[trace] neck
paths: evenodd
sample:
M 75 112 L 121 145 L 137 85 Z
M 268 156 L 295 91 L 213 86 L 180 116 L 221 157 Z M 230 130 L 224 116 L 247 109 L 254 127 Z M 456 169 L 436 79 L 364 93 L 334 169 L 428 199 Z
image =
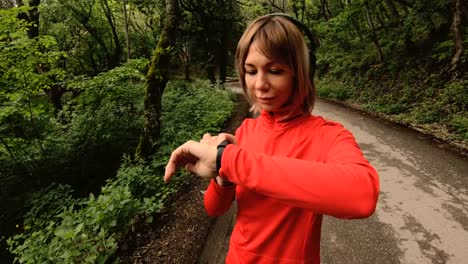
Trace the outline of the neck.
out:
M 287 106 L 275 111 L 268 111 L 268 114 L 272 117 L 279 122 L 287 122 L 295 119 L 301 116 L 303 116 L 307 114 L 303 112 L 301 108 L 293 105 L 289 105 L 291 106 Z

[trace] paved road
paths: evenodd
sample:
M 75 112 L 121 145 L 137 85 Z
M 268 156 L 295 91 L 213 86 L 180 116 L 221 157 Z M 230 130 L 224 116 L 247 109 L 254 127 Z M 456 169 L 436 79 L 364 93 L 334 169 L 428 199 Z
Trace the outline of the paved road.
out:
M 364 116 L 358 112 L 329 103 L 319 102 L 314 113 L 339 122 L 352 132 L 367 158 L 380 174 L 381 192 L 377 210 L 373 217 L 365 220 L 338 220 L 332 217 L 326 217 L 323 224 L 322 263 L 409 263 L 453 263 L 459 264 L 468 263 L 468 159 L 436 146 L 428 140 L 416 133 L 386 124 Z
M 381 193 L 376 213 L 370 218 L 363 220 L 339 220 L 332 217 L 325 217 L 322 232 L 322 264 L 368 264 L 399 263 L 410 264 L 441 263 L 468 264 L 468 160 L 434 144 L 417 133 L 367 117 L 356 111 L 319 100 L 314 111 L 314 115 L 321 115 L 328 119 L 338 121 L 353 133 L 367 158 L 380 174 Z M 220 258 L 202 257 L 199 263 L 219 263 L 226 254 L 229 232 L 233 225 L 234 209 L 232 212 L 219 219 L 206 242 L 211 245 L 218 245 L 218 249 L 211 246 L 205 248 L 205 252 L 220 252 Z

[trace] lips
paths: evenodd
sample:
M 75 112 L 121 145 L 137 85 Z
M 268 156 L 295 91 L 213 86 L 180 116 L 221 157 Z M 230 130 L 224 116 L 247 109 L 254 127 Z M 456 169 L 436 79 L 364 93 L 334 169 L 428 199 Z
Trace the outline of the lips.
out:
M 273 97 L 257 97 L 258 100 L 263 101 L 271 101 L 275 98 Z

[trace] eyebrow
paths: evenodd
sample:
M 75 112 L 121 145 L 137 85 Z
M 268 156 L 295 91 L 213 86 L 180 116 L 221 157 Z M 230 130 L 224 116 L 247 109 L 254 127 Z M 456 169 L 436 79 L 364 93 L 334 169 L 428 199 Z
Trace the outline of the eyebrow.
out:
M 266 67 L 276 64 L 281 65 L 280 63 L 272 61 L 268 62 L 265 66 L 268 66 Z M 244 63 L 244 67 L 247 66 L 252 67 L 256 67 L 256 65 L 251 63 Z

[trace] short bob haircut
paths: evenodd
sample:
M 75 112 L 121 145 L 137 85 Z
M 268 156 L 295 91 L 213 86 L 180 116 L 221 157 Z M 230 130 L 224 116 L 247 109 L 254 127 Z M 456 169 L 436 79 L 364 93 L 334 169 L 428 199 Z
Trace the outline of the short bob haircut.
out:
M 244 63 L 247 57 L 250 46 L 254 42 L 261 53 L 271 60 L 286 66 L 293 72 L 294 78 L 294 82 L 291 96 L 286 104 L 289 105 L 300 105 L 301 109 L 303 113 L 310 113 L 313 109 L 316 97 L 316 90 L 312 80 L 313 76 L 309 76 L 309 70 L 310 64 L 308 47 L 304 40 L 304 36 L 301 30 L 294 24 L 285 17 L 278 15 L 267 15 L 254 20 L 246 29 L 238 43 L 236 54 L 236 65 L 239 78 L 244 92 L 252 106 L 250 110 L 256 114 L 260 112 L 260 108 L 255 102 L 249 93 L 246 86 L 245 77 L 246 72 Z

